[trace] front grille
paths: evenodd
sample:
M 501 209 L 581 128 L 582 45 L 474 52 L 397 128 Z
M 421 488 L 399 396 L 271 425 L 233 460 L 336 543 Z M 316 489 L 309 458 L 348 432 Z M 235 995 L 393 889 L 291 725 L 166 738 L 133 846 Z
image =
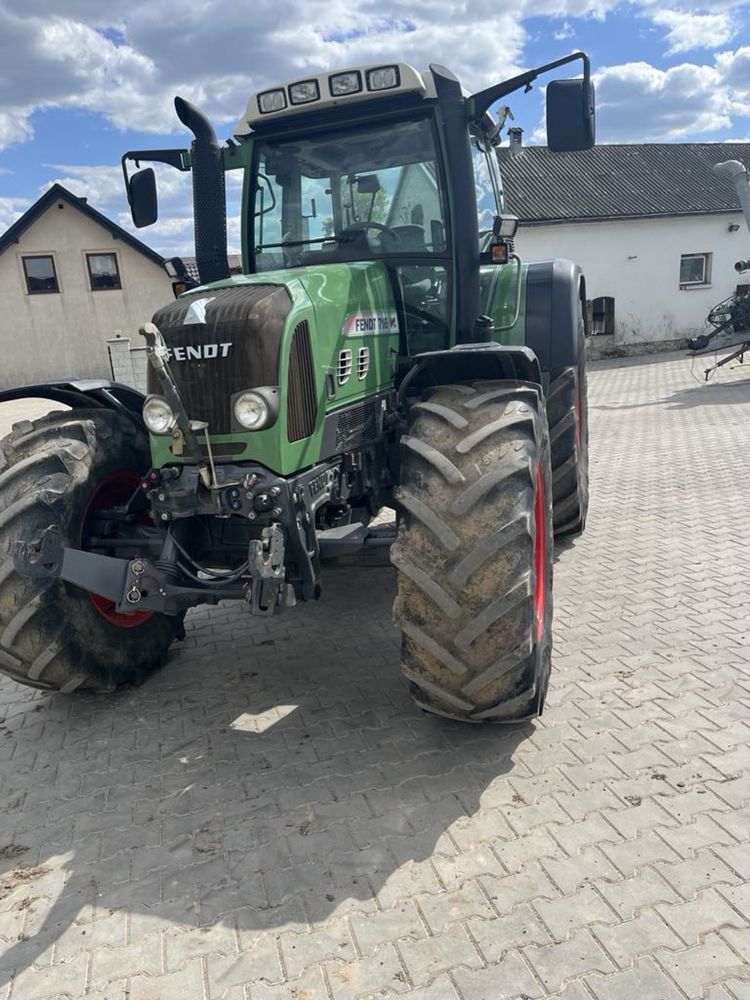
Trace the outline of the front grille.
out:
M 284 325 L 292 305 L 290 296 L 283 286 L 254 282 L 209 291 L 205 290 L 180 298 L 157 312 L 154 318 L 170 351 L 170 368 L 189 418 L 208 422 L 210 435 L 238 433 L 232 420 L 231 397 L 241 391 L 258 386 L 277 386 L 279 379 L 279 357 Z M 152 368 L 149 373 L 149 392 L 161 392 Z
M 293 442 L 310 436 L 314 431 L 317 413 L 314 372 L 309 327 L 307 322 L 303 321 L 295 328 L 290 351 L 287 405 L 287 418 L 288 440 Z
M 380 401 L 376 398 L 368 400 L 344 410 L 337 414 L 336 439 L 336 451 L 347 451 L 371 441 L 378 439 L 381 435 L 381 419 L 382 410 Z

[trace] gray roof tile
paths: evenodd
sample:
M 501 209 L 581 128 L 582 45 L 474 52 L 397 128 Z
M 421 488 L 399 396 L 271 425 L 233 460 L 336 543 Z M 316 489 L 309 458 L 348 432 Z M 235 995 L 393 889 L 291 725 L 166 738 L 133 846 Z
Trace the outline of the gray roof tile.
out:
M 740 209 L 734 185 L 727 179 L 717 177 L 712 171 L 713 164 L 735 158 L 750 166 L 750 143 L 665 143 L 661 144 L 622 144 L 600 145 L 590 150 L 556 154 L 545 147 L 523 147 L 513 156 L 507 147 L 499 150 L 507 208 L 526 223 L 688 215 L 735 211 Z

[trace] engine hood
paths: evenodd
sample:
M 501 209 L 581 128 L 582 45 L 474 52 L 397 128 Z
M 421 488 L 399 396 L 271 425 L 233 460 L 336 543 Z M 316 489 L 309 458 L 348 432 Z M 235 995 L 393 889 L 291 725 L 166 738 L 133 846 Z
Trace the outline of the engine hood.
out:
M 236 283 L 229 280 L 198 288 L 160 309 L 153 318 L 170 352 L 170 368 L 190 418 L 208 422 L 213 434 L 232 433 L 231 397 L 242 390 L 258 386 L 278 386 L 280 349 L 284 325 L 292 307 L 292 298 L 284 285 L 270 282 Z M 149 374 L 149 392 L 158 392 L 158 385 L 151 368 Z

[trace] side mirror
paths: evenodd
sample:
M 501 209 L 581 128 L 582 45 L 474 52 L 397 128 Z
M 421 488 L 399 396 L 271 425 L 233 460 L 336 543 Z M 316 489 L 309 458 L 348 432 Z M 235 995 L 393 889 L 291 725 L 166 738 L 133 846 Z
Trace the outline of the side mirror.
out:
M 153 168 L 149 167 L 139 171 L 132 175 L 128 182 L 128 200 L 130 205 L 133 222 L 137 229 L 152 225 L 158 218 L 158 206 L 155 174 Z
M 569 151 L 591 149 L 595 144 L 595 103 L 594 86 L 590 79 L 551 80 L 546 89 L 546 115 L 548 147 L 554 151 Z

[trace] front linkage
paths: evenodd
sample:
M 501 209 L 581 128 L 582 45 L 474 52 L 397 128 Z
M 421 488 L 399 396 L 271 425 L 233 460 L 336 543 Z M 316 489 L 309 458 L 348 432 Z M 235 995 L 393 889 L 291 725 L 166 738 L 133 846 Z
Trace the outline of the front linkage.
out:
M 254 615 L 272 615 L 295 605 L 297 599 L 310 600 L 320 597 L 320 560 L 351 555 L 364 547 L 379 548 L 393 540 L 388 533 L 368 531 L 362 524 L 342 524 L 325 531 L 316 530 L 316 513 L 321 506 L 344 498 L 346 477 L 342 458 L 318 464 L 291 478 L 280 477 L 261 465 L 214 464 L 205 422 L 190 421 L 169 368 L 166 346 L 158 329 L 150 322 L 141 330 L 163 394 L 176 414 L 175 440 L 192 463 L 149 470 L 125 507 L 98 512 L 95 518 L 96 534 L 88 540 L 88 549 L 115 547 L 134 550 L 128 559 L 65 546 L 58 527 L 48 527 L 36 541 L 16 541 L 12 552 L 16 571 L 30 577 L 62 580 L 113 602 L 118 613 L 152 612 L 178 616 L 197 604 L 215 604 L 222 600 L 245 600 Z M 199 564 L 190 552 L 190 537 L 207 518 L 228 524 L 237 515 L 256 531 L 246 544 L 242 563 L 230 570 L 215 570 Z M 229 526 L 214 550 L 242 552 L 242 544 Z M 128 537 L 128 529 L 149 511 L 155 527 Z M 198 442 L 198 432 L 205 431 L 207 463 Z

